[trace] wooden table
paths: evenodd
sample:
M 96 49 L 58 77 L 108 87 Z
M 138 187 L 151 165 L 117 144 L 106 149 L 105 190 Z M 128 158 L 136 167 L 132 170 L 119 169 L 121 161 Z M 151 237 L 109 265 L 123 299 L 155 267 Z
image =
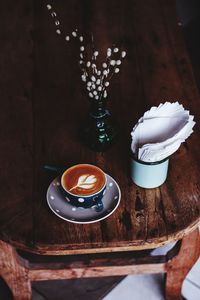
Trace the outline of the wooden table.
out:
M 181 285 L 187 273 L 199 256 L 199 236 L 197 227 L 200 222 L 199 180 L 200 176 L 199 136 L 200 100 L 180 29 L 177 24 L 175 5 L 174 1 L 129 1 L 102 1 L 94 0 L 81 2 L 77 0 L 56 1 L 56 8 L 66 32 L 73 30 L 75 25 L 84 32 L 93 31 L 97 48 L 104 52 L 113 43 L 123 45 L 128 53 L 120 74 L 114 78 L 110 88 L 110 110 L 120 125 L 121 133 L 118 142 L 110 150 L 103 154 L 98 154 L 89 150 L 79 142 L 78 129 L 88 109 L 88 100 L 83 88 L 77 64 L 77 49 L 75 44 L 66 45 L 64 40 L 55 33 L 55 27 L 42 1 L 29 1 L 21 0 L 14 3 L 10 0 L 4 2 L 1 12 L 3 24 L 0 29 L 1 46 L 1 78 L 0 82 L 1 102 L 1 156 L 0 247 L 0 274 L 5 280 L 12 291 L 15 299 L 31 299 L 31 281 L 36 280 L 132 274 L 143 272 L 166 272 L 166 299 L 180 299 Z M 148 108 L 161 102 L 178 100 L 195 115 L 196 122 L 195 131 L 191 137 L 170 160 L 170 168 L 167 182 L 159 188 L 147 190 L 136 187 L 129 178 L 129 166 L 130 131 L 137 120 Z M 100 222 L 86 225 L 77 225 L 60 220 L 49 210 L 46 200 L 46 189 L 55 175 L 46 173 L 43 168 L 44 164 L 64 165 L 69 166 L 82 162 L 95 164 L 115 178 L 121 187 L 122 197 L 120 205 L 112 216 Z M 137 261 L 135 251 L 154 248 L 181 239 L 174 250 L 165 257 L 147 259 L 142 256 Z M 20 257 L 16 249 L 34 253 L 37 257 L 34 264 Z M 50 262 L 41 264 L 41 257 L 36 255 L 54 256 L 59 256 L 56 265 Z

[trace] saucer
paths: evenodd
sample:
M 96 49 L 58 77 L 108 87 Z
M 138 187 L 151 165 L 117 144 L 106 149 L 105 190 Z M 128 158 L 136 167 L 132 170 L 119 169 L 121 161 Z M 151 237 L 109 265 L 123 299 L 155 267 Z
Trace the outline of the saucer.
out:
M 62 219 L 74 223 L 83 224 L 87 224 L 97 222 L 103 220 L 109 216 L 115 211 L 118 206 L 120 202 L 121 196 L 121 192 L 119 187 L 115 180 L 111 176 L 106 174 L 107 182 L 106 191 L 102 199 L 104 207 L 102 211 L 96 213 L 95 206 L 88 208 L 76 207 L 70 204 L 70 200 L 64 196 L 61 189 L 62 189 L 60 182 L 60 177 L 55 178 L 51 183 L 47 191 L 47 202 L 49 207 L 53 212 L 55 214 Z

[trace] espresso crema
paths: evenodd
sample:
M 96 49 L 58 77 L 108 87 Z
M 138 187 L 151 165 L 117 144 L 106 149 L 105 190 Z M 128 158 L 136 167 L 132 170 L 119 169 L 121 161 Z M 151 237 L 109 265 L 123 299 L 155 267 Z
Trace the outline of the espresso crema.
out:
M 105 175 L 102 170 L 95 166 L 91 165 L 84 164 L 80 164 L 72 167 L 65 171 L 65 172 L 62 177 L 62 185 L 65 190 L 70 193 L 75 195 L 84 196 L 91 195 L 96 193 L 102 189 L 104 187 L 106 179 Z

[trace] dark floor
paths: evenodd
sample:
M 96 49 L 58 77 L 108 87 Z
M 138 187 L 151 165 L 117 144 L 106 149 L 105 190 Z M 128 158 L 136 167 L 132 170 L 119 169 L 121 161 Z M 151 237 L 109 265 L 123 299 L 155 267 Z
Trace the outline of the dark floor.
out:
M 34 282 L 32 286 L 33 300 L 77 300 L 99 300 L 103 298 L 112 288 L 120 282 L 123 277 L 108 277 L 106 278 L 84 279 L 68 280 L 50 281 Z M 0 300 L 12 300 L 12 296 L 10 293 L 8 288 L 2 279 L 0 279 Z

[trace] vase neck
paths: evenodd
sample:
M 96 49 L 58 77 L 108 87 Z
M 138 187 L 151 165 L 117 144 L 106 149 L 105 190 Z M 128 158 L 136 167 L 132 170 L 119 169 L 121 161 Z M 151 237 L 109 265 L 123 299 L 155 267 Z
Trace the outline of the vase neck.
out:
M 91 100 L 91 104 L 90 111 L 91 116 L 98 118 L 105 116 L 107 114 L 106 105 L 107 100 L 105 99 L 101 100 L 97 100 L 99 101 Z

